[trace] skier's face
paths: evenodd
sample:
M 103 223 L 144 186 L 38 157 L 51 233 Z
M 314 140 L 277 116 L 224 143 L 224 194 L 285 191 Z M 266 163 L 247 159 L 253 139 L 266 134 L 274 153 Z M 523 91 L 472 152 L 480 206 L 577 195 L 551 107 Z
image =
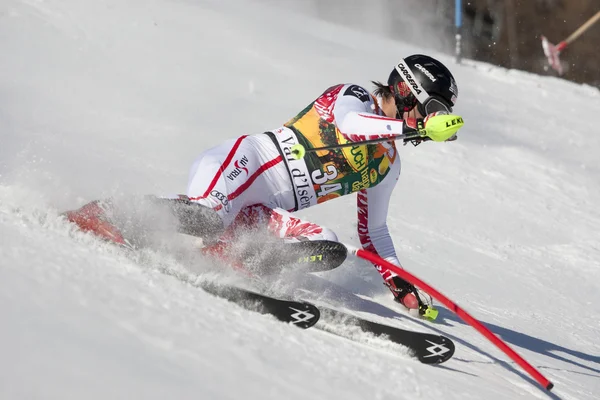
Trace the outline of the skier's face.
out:
M 414 107 L 412 110 L 403 113 L 403 119 L 413 118 L 418 119 L 424 118 L 424 116 L 419 112 L 418 107 Z
M 387 98 L 389 99 L 384 99 L 381 107 L 385 115 L 391 118 L 397 118 L 397 110 L 396 101 L 394 97 Z M 425 118 L 421 114 L 417 109 L 417 107 L 413 107 L 410 111 L 403 112 L 401 116 L 400 116 L 402 120 L 409 118 Z
M 394 98 L 392 97 L 387 97 L 389 98 L 384 98 L 382 99 L 381 108 L 386 117 L 392 118 L 396 118 L 397 114 L 396 104 Z

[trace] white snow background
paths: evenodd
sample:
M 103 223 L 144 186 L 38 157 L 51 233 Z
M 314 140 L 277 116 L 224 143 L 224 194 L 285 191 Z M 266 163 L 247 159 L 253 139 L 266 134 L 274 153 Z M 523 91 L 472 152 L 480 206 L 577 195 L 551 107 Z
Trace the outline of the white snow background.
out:
M 439 366 L 426 366 L 409 357 L 402 348 L 359 336 L 360 344 L 314 329 L 303 331 L 233 305 L 164 273 L 165 269 L 191 279 L 221 276 L 207 261 L 190 253 L 186 263 L 164 250 L 131 255 L 75 230 L 58 213 L 107 196 L 181 193 L 185 188 L 189 166 L 201 151 L 228 138 L 277 128 L 334 83 L 354 82 L 370 88 L 370 80 L 385 80 L 398 58 L 428 49 L 384 37 L 377 29 L 376 18 L 349 5 L 344 9 L 352 23 L 332 24 L 315 10 L 301 14 L 302 2 L 199 0 L 3 0 L 0 4 L 0 356 L 0 399 L 393 399 L 596 399 L 600 397 L 600 300 L 599 187 L 600 132 L 594 120 L 600 110 L 600 92 L 590 87 L 469 61 L 457 66 L 449 56 L 432 53 L 450 66 L 461 90 L 456 110 L 467 122 L 457 142 L 402 147 L 403 172 L 393 197 L 388 224 L 404 266 L 460 304 L 516 349 L 556 385 L 551 395 L 538 387 L 517 365 L 442 306 L 437 324 L 414 320 L 396 307 L 376 272 L 366 261 L 350 260 L 333 272 L 283 279 L 282 286 L 302 286 L 324 302 L 394 326 L 445 334 L 458 345 L 454 358 Z M 354 195 L 301 212 L 301 216 L 334 229 L 343 241 L 357 246 Z

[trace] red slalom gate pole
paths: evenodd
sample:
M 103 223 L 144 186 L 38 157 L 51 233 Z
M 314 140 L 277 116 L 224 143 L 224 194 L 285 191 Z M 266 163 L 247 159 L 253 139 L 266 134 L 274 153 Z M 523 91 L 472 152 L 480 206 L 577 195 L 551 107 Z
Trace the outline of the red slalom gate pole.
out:
M 534 367 L 510 347 L 502 340 L 492 333 L 489 329 L 454 302 L 431 286 L 409 272 L 387 261 L 372 253 L 365 250 L 346 245 L 349 252 L 357 257 L 364 259 L 378 265 L 384 266 L 395 273 L 401 278 L 409 282 L 423 290 L 446 306 L 463 320 L 474 328 L 519 365 L 546 390 L 550 391 L 554 385 Z

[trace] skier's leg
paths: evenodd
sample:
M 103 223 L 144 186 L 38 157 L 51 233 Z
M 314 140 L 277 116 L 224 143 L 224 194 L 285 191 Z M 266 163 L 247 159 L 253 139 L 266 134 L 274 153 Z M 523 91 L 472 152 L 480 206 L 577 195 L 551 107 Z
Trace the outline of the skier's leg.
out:
M 93 231 L 101 236 L 119 243 L 126 240 L 112 231 L 127 232 L 127 237 L 134 233 L 144 233 L 143 230 L 153 226 L 153 220 L 159 216 L 161 210 L 168 210 L 170 216 L 175 216 L 178 231 L 200 237 L 205 241 L 214 241 L 219 234 L 236 219 L 239 212 L 247 205 L 261 203 L 275 198 L 283 204 L 293 204 L 293 194 L 283 189 L 288 186 L 285 182 L 280 182 L 282 176 L 287 178 L 288 174 L 280 154 L 268 137 L 263 138 L 259 136 L 244 136 L 226 142 L 202 153 L 191 168 L 186 195 L 160 198 L 152 196 L 145 196 L 146 203 L 145 207 L 138 207 L 139 198 L 117 206 L 111 202 L 111 212 L 90 204 L 91 211 L 86 208 L 68 213 L 67 217 L 85 230 Z M 119 214 L 120 219 L 110 218 L 110 214 Z M 122 229 L 122 222 L 127 222 L 126 229 Z M 112 225 L 109 229 L 104 226 L 108 224 Z
M 177 221 L 177 228 L 178 232 L 202 238 L 209 241 L 219 236 L 224 231 L 223 222 L 215 210 L 198 203 L 191 201 L 185 194 L 171 197 L 161 197 L 151 198 L 152 203 L 160 205 L 169 210 L 171 214 L 175 216 Z
M 214 243 L 203 248 L 203 253 L 217 258 L 239 268 L 243 266 L 256 270 L 258 264 L 268 264 L 273 259 L 277 259 L 281 252 L 280 240 L 289 243 L 305 241 L 326 240 L 337 241 L 337 236 L 332 230 L 301 219 L 282 209 L 272 209 L 260 203 L 243 208 L 232 223 L 228 226 L 223 235 Z M 277 241 L 272 241 L 265 237 L 265 233 Z M 247 240 L 251 237 L 260 238 L 259 240 Z
M 261 205 L 253 205 L 242 209 L 224 231 L 220 237 L 215 241 L 206 245 L 202 249 L 202 253 L 215 258 L 228 264 L 238 269 L 244 270 L 244 255 L 247 249 L 246 239 L 259 231 L 264 231 L 268 224 L 271 209 Z
M 357 193 L 358 227 L 358 236 L 364 250 L 368 251 L 376 255 L 380 255 L 374 244 L 374 240 L 378 238 L 380 242 L 386 240 L 389 244 L 386 249 L 393 249 L 387 226 L 385 222 L 386 215 L 380 212 L 383 208 L 381 204 L 374 203 L 373 200 L 369 201 L 369 198 L 377 200 L 378 199 L 389 198 L 389 194 L 381 193 L 377 195 L 376 191 L 386 190 L 391 191 L 389 187 L 383 187 L 381 185 L 376 187 L 362 190 Z M 395 273 L 384 266 L 373 263 L 373 264 L 383 279 L 385 285 L 389 288 L 393 295 L 395 300 L 409 309 L 418 308 L 419 304 L 416 296 L 414 286 L 402 279 Z M 385 259 L 385 260 L 402 267 L 394 252 Z M 385 204 L 385 210 L 387 210 L 387 204 Z M 374 229 L 371 225 L 375 225 Z
M 144 247 L 152 242 L 153 233 L 159 231 L 184 233 L 208 240 L 215 238 L 223 231 L 223 223 L 216 213 L 211 209 L 189 201 L 186 196 L 168 197 L 144 196 L 136 196 L 126 200 L 114 199 L 97 200 L 86 204 L 78 209 L 63 213 L 67 220 L 75 224 L 83 231 L 90 232 L 103 239 L 121 245 Z
M 224 227 L 231 225 L 243 208 L 254 204 L 281 203 L 294 204 L 293 191 L 289 182 L 289 175 L 282 157 L 267 135 L 254 135 L 244 136 L 212 149 L 196 161 L 191 171 L 186 194 L 190 200 L 215 210 L 224 223 Z
M 116 200 L 110 199 L 90 202 L 79 209 L 70 211 L 64 213 L 65 217 L 84 231 L 89 231 L 106 240 L 123 245 L 127 243 L 134 242 L 139 245 L 139 236 L 145 236 L 143 230 L 151 229 L 152 225 L 167 225 L 164 221 L 156 224 L 156 219 L 175 218 L 169 225 L 176 225 L 175 229 L 180 232 L 212 240 L 222 232 L 223 224 L 221 217 L 213 208 L 218 206 L 216 197 L 202 198 L 198 197 L 192 200 L 185 195 L 167 197 L 145 196 L 122 200 Z M 205 192 L 210 185 L 213 178 L 218 176 L 221 168 L 221 163 L 231 151 L 236 141 L 232 141 L 203 152 L 194 164 L 188 187 L 192 188 L 192 192 Z
M 327 228 L 311 222 L 305 221 L 295 216 L 289 212 L 280 208 L 270 210 L 270 215 L 268 223 L 268 230 L 276 237 L 283 239 L 288 242 L 323 240 L 338 241 L 337 235 L 331 230 Z

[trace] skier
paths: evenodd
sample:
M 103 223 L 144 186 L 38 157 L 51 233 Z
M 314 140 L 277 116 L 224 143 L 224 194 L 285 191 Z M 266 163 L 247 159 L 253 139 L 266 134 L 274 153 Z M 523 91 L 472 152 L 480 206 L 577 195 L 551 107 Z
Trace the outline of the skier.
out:
M 450 113 L 458 95 L 456 83 L 450 71 L 439 61 L 426 55 L 412 55 L 401 60 L 393 69 L 386 84 L 373 81 L 375 88 L 372 94 L 357 84 L 341 84 L 332 86 L 280 128 L 268 132 L 238 137 L 202 153 L 192 166 L 185 196 L 181 195 L 175 198 L 156 198 L 157 202 L 176 204 L 173 209 L 180 222 L 180 231 L 201 237 L 208 243 L 204 248 L 204 253 L 227 259 L 234 263 L 244 261 L 232 259 L 230 248 L 239 232 L 261 226 L 276 237 L 285 241 L 337 240 L 336 233 L 326 228 L 297 218 L 290 213 L 351 193 L 357 192 L 358 234 L 362 247 L 401 267 L 386 222 L 391 194 L 399 177 L 401 162 L 392 137 L 423 126 L 426 130 L 436 116 Z M 111 201 L 95 201 L 65 215 L 83 229 L 120 244 L 126 243 L 125 236 L 111 217 Z M 375 265 L 395 300 L 411 310 L 419 307 L 413 286 L 382 266 Z M 302 158 L 292 156 L 292 146 L 300 144 L 307 149 L 349 143 L 357 143 L 349 147 L 309 152 Z M 427 135 L 410 140 L 413 146 L 428 140 L 447 141 L 457 139 L 454 133 L 428 131 Z M 365 145 L 362 141 L 390 136 L 390 141 Z

